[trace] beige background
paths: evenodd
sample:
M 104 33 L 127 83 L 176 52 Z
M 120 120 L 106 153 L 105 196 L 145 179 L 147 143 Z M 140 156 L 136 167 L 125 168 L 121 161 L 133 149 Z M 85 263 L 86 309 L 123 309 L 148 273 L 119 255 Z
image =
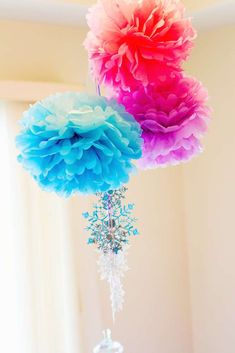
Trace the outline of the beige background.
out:
M 128 198 L 136 203 L 136 213 L 141 234 L 139 238 L 133 239 L 129 257 L 130 272 L 125 276 L 126 300 L 124 310 L 118 317 L 114 328 L 112 324 L 106 285 L 100 282 L 96 273 L 96 253 L 85 244 L 84 221 L 79 214 L 91 206 L 91 200 L 81 197 L 59 202 L 56 197 L 38 192 L 37 188 L 28 176 L 15 163 L 13 168 L 24 180 L 24 189 L 32 193 L 33 207 L 30 212 L 35 218 L 45 216 L 42 227 L 33 235 L 31 247 L 27 251 L 27 257 L 37 253 L 47 275 L 42 282 L 32 285 L 31 292 L 36 293 L 33 300 L 34 306 L 41 315 L 41 320 L 33 328 L 40 353 L 66 353 L 63 349 L 59 350 L 55 342 L 60 339 L 61 327 L 56 317 L 56 307 L 51 305 L 58 296 L 53 290 L 52 278 L 57 278 L 58 292 L 61 285 L 58 263 L 69 260 L 54 258 L 53 252 L 58 234 L 70 258 L 66 277 L 72 287 L 68 310 L 74 312 L 74 321 L 69 320 L 68 325 L 81 342 L 81 353 L 90 353 L 100 337 L 101 330 L 109 325 L 113 330 L 114 336 L 124 344 L 126 353 L 233 353 L 235 345 L 234 327 L 235 323 L 235 267 L 234 244 L 235 228 L 234 224 L 235 174 L 235 127 L 234 112 L 235 90 L 234 50 L 235 26 L 224 26 L 200 33 L 190 60 L 186 67 L 188 72 L 204 82 L 210 92 L 210 103 L 214 111 L 209 133 L 204 140 L 205 152 L 190 163 L 182 166 L 140 173 L 132 178 L 129 189 Z M 0 20 L 0 80 L 40 81 L 83 85 L 92 91 L 88 75 L 86 53 L 82 46 L 86 30 L 73 27 Z M 8 116 L 13 126 L 11 144 L 17 127 L 16 121 L 27 105 L 8 102 Z M 59 226 L 50 223 L 50 215 L 56 203 L 60 213 L 66 208 L 66 222 Z M 206 3 L 192 0 L 187 2 L 190 10 Z M 44 304 L 37 305 L 41 290 L 46 299 Z M 30 269 L 32 284 L 38 267 Z M 47 346 L 46 341 L 51 340 L 51 345 Z M 30 352 L 37 353 L 34 347 Z
M 235 342 L 234 328 L 235 322 L 235 308 L 234 304 L 235 290 L 234 252 L 233 248 L 235 232 L 234 218 L 235 176 L 235 142 L 234 121 L 235 79 L 235 71 L 233 65 L 235 58 L 235 27 L 228 27 L 219 29 L 200 35 L 189 66 L 189 71 L 201 79 L 208 88 L 211 97 L 210 101 L 214 111 L 209 133 L 205 140 L 205 153 L 192 163 L 183 167 L 185 229 L 187 238 L 189 259 L 194 347 L 196 353 L 219 353 L 223 352 L 230 353 L 234 352 Z
M 187 7 L 187 9 L 198 9 L 208 5 L 213 4 L 219 1 L 220 0 L 185 0 L 184 2 Z M 93 0 L 59 0 L 59 2 L 65 3 L 63 2 L 71 3 L 75 3 L 87 5 L 88 4 L 93 4 L 97 1 Z

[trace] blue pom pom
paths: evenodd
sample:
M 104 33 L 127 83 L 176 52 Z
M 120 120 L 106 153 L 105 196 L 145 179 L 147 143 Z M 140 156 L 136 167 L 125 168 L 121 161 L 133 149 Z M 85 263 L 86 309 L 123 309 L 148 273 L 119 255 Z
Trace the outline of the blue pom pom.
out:
M 16 138 L 16 144 L 20 151 L 18 158 L 19 162 L 25 167 L 44 190 L 53 191 L 63 196 L 69 196 L 76 192 L 89 193 L 104 192 L 111 189 L 117 189 L 124 183 L 128 182 L 130 172 L 133 170 L 132 159 L 140 159 L 142 141 L 140 137 L 141 130 L 138 124 L 131 115 L 126 112 L 123 106 L 119 105 L 115 100 L 108 100 L 102 97 L 76 93 L 66 93 L 51 96 L 42 101 L 38 102 L 25 112 L 22 122 L 22 130 Z

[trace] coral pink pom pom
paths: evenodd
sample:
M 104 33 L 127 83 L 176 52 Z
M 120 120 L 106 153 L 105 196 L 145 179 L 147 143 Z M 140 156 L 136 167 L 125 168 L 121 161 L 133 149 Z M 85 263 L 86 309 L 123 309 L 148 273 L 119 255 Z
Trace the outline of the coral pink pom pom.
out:
M 193 45 L 192 41 L 195 37 L 195 33 L 190 20 L 184 17 L 184 7 L 180 1 L 176 0 L 99 0 L 97 4 L 92 7 L 87 17 L 90 30 L 84 44 L 88 51 L 92 72 L 98 82 L 113 86 L 115 88 L 121 87 L 125 90 L 129 90 L 137 81 L 145 86 L 157 80 L 164 81 L 171 73 L 173 67 L 176 70 L 180 70 L 180 65 L 187 57 Z
M 207 125 L 210 117 L 210 109 L 206 106 L 207 96 L 207 92 L 199 82 L 192 78 L 191 79 L 181 74 L 172 79 L 163 83 L 155 85 L 150 85 L 146 87 L 141 86 L 130 93 L 122 90 L 119 93 L 119 100 L 125 107 L 128 112 L 131 113 L 140 124 L 143 130 L 144 147 L 143 148 L 143 156 L 138 165 L 144 169 L 156 168 L 160 166 L 173 165 L 190 160 L 193 156 L 198 154 L 201 150 L 201 146 L 200 139 L 207 129 Z

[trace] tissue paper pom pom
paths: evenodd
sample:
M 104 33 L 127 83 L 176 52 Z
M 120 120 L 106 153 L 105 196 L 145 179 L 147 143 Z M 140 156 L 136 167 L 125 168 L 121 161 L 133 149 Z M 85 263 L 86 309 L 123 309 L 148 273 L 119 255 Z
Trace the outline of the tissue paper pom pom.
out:
M 142 136 L 144 140 L 143 153 L 143 157 L 139 162 L 139 166 L 144 169 L 148 169 L 161 166 L 172 165 L 187 161 L 200 152 L 201 148 L 200 139 L 206 130 L 210 115 L 210 109 L 206 106 L 207 94 L 201 83 L 192 78 L 189 78 L 181 74 L 173 79 L 163 83 L 146 87 L 140 87 L 130 93 L 121 90 L 119 97 L 119 101 L 126 107 L 127 111 L 133 115 L 140 124 L 143 130 Z
M 164 80 L 172 71 L 172 66 L 176 70 L 180 70 L 180 65 L 187 57 L 193 45 L 192 41 L 195 37 L 195 33 L 190 20 L 184 17 L 184 7 L 182 3 L 177 0 L 99 0 L 97 4 L 92 7 L 87 17 L 88 23 L 91 30 L 88 35 L 85 41 L 85 46 L 88 51 L 92 72 L 99 83 L 103 82 L 108 85 L 127 90 L 139 81 L 145 86 L 157 79 Z
M 51 96 L 42 101 L 35 104 L 25 113 L 22 121 L 23 129 L 16 139 L 17 146 L 21 152 L 18 158 L 21 163 L 31 174 L 43 189 L 50 191 L 54 191 L 63 196 L 69 196 L 75 192 L 90 193 L 101 192 L 117 188 L 128 181 L 129 175 L 133 168 L 131 160 L 141 158 L 141 130 L 138 124 L 130 114 L 114 100 L 109 101 L 105 98 L 76 93 L 66 93 Z

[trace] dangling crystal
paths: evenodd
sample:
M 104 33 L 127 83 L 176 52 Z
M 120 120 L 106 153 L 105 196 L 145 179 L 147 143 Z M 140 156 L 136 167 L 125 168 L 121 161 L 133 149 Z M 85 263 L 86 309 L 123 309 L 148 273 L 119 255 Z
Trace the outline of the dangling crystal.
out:
M 104 331 L 103 330 L 104 338 L 100 344 L 94 348 L 93 353 L 123 353 L 123 348 L 121 344 L 117 342 L 113 342 L 111 338 L 111 331 L 108 329 Z
M 98 263 L 99 267 L 99 271 L 101 275 L 101 280 L 105 280 L 109 283 L 110 289 L 110 296 L 113 318 L 114 321 L 116 313 L 122 310 L 124 299 L 124 295 L 125 293 L 123 289 L 122 278 L 128 269 L 127 260 L 127 251 L 128 247 L 127 245 L 121 250 L 117 254 L 111 251 L 106 253 L 99 251 L 100 255 Z
M 99 271 L 101 274 L 101 278 L 107 280 L 110 286 L 110 295 L 114 320 L 115 314 L 122 309 L 124 298 L 124 292 L 122 284 L 122 278 L 128 269 L 126 257 L 129 240 L 130 236 L 136 236 L 139 234 L 137 229 L 133 227 L 137 219 L 132 216 L 132 212 L 134 208 L 134 204 L 125 205 L 123 202 L 127 188 L 123 187 L 116 190 L 112 190 L 102 193 L 98 193 L 98 202 L 94 206 L 93 212 L 84 212 L 83 214 L 84 218 L 88 220 L 89 224 L 86 229 L 90 232 L 90 236 L 88 240 L 88 244 L 94 244 L 97 246 L 100 257 L 98 262 L 99 266 Z

